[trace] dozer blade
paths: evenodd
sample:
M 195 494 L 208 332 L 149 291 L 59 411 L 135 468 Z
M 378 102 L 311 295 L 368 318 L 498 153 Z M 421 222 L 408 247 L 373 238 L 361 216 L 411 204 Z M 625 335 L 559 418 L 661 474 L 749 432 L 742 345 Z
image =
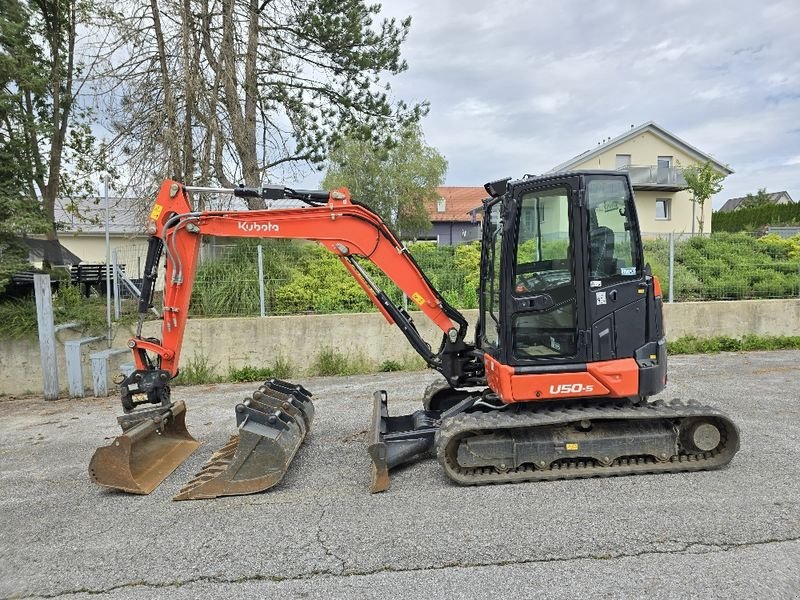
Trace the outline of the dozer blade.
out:
M 304 439 L 313 421 L 314 409 L 310 398 L 311 394 L 301 386 L 295 386 L 279 380 L 269 380 L 248 399 L 236 407 L 238 433 L 230 438 L 226 445 L 215 453 L 192 481 L 185 485 L 173 500 L 207 499 L 222 496 L 251 494 L 266 490 L 278 484 L 286 473 L 291 462 Z
M 388 490 L 391 484 L 389 474 L 390 469 L 401 464 L 411 462 L 429 454 L 433 450 L 440 412 L 420 410 L 408 415 L 389 417 L 387 394 L 383 390 L 375 392 L 373 399 L 373 408 L 368 435 L 368 451 L 372 460 L 372 474 L 370 488 L 371 494 Z
M 124 432 L 109 445 L 98 448 L 90 461 L 89 470 L 92 479 L 99 485 L 138 494 L 149 494 L 200 445 L 188 432 L 185 425 L 185 402 L 179 401 L 166 408 L 151 409 L 125 415 L 119 419 Z

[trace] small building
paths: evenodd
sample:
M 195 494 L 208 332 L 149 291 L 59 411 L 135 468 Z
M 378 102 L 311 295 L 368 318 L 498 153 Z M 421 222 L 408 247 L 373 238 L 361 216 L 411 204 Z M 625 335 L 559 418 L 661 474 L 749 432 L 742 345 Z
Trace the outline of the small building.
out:
M 481 236 L 481 228 L 482 202 L 488 195 L 483 187 L 441 186 L 437 188 L 438 197 L 436 201 L 426 203 L 426 210 L 433 227 L 431 231 L 419 239 L 429 239 L 434 240 L 441 245 L 454 245 L 479 240 Z
M 787 191 L 781 191 L 779 192 L 769 193 L 768 203 L 771 204 L 778 205 L 794 203 L 791 197 Z M 719 212 L 731 212 L 741 207 L 748 198 L 748 196 L 741 197 L 733 198 L 727 200 L 723 206 L 719 210 Z
M 61 204 L 56 204 L 55 219 L 58 229 L 58 239 L 62 246 L 81 258 L 84 263 L 105 263 L 106 257 L 105 228 L 106 213 L 105 200 L 101 198 L 83 198 L 72 210 Z M 110 250 L 117 250 L 119 264 L 127 264 L 127 272 L 133 277 L 141 277 L 140 273 L 146 253 L 148 240 L 145 230 L 147 219 L 147 208 L 141 200 L 117 197 L 109 199 L 109 234 Z
M 727 176 L 734 172 L 731 168 L 655 123 L 650 121 L 613 138 L 599 142 L 597 146 L 578 155 L 552 168 L 550 172 L 592 169 L 628 171 L 634 191 L 640 227 L 643 233 L 695 232 L 699 230 L 700 207 L 696 206 L 683 174 L 683 167 L 698 166 L 710 162 L 715 170 Z M 704 209 L 704 232 L 711 232 L 712 205 L 710 199 Z
M 51 240 L 31 238 L 26 237 L 19 239 L 20 243 L 27 247 L 28 253 L 28 263 L 36 269 L 41 269 L 48 265 L 51 267 L 58 267 L 69 268 L 82 262 L 81 258 L 69 250 L 56 240 Z

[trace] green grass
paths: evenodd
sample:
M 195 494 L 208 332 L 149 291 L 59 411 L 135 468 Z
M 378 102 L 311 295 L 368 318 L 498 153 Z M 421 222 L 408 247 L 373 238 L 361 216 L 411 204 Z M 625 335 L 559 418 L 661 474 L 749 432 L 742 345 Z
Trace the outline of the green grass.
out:
M 309 374 L 322 376 L 341 375 L 351 375 L 371 373 L 375 371 L 374 366 L 362 355 L 348 356 L 330 347 L 324 347 L 320 351 L 310 369 Z
M 688 354 L 704 354 L 724 352 L 751 351 L 762 351 L 792 349 L 800 349 L 800 336 L 769 336 L 747 335 L 740 339 L 723 336 L 708 338 L 699 338 L 692 336 L 686 336 L 667 342 L 667 350 L 669 355 Z
M 207 356 L 196 354 L 184 362 L 184 364 L 179 370 L 178 377 L 172 381 L 172 385 L 193 385 L 211 383 L 218 383 L 223 381 L 222 377 L 214 374 L 215 365 L 211 364 Z
M 31 300 L 12 300 L 0 303 L 0 337 L 8 339 L 31 338 L 35 338 L 37 333 L 37 319 L 35 302 Z
M 230 368 L 228 374 L 227 381 L 232 382 L 243 382 L 264 381 L 270 378 L 287 379 L 291 377 L 294 369 L 290 361 L 280 355 L 274 365 L 270 367 L 264 367 L 246 366 L 239 368 Z
M 52 300 L 55 324 L 70 322 L 81 323 L 83 332 L 87 334 L 100 334 L 106 332 L 106 300 L 102 297 L 94 297 L 86 298 L 82 296 L 78 286 L 63 284 L 53 293 Z M 36 339 L 38 330 L 35 299 L 31 298 L 0 302 L 0 338 L 13 339 L 27 338 Z M 131 310 L 130 314 L 126 314 L 116 323 L 126 325 L 135 322 L 136 316 Z

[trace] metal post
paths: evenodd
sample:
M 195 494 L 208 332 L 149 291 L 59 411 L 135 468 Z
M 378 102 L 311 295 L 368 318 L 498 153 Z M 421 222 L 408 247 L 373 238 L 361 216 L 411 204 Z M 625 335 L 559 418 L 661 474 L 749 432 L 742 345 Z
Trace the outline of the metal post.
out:
M 106 256 L 106 305 L 107 327 L 107 344 L 111 348 L 112 340 L 111 300 L 110 259 L 110 233 L 109 226 L 110 218 L 109 187 L 108 174 L 105 177 L 105 234 Z
M 674 232 L 670 232 L 669 237 L 669 276 L 668 299 L 669 304 L 674 302 L 674 257 L 675 253 L 674 238 Z
M 403 308 L 407 313 L 408 309 L 408 298 L 406 294 L 404 292 L 402 296 L 402 302 Z
M 257 249 L 258 266 L 259 288 L 260 310 L 260 317 L 266 317 L 265 308 L 265 299 L 264 280 L 263 257 L 263 249 L 261 244 L 258 244 Z
M 57 400 L 59 393 L 55 332 L 53 313 L 50 274 L 34 274 L 34 284 L 40 352 L 41 365 L 43 378 L 43 392 L 45 400 Z
M 117 249 L 115 248 L 112 252 L 112 267 L 113 281 L 114 303 L 114 316 L 116 321 L 120 320 L 121 306 L 120 291 L 118 271 L 119 270 Z

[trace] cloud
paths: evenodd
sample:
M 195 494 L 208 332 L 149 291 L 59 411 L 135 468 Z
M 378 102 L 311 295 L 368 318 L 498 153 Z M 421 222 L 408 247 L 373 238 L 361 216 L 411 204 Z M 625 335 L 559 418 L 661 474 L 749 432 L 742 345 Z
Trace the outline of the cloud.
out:
M 615 3 L 543 1 L 533 3 L 463 0 L 395 0 L 383 3 L 386 16 L 412 16 L 412 29 L 403 51 L 410 69 L 392 81 L 394 96 L 408 100 L 430 100 L 431 112 L 422 124 L 428 141 L 449 158 L 448 185 L 478 185 L 501 176 L 540 173 L 596 145 L 603 138 L 619 135 L 633 125 L 653 120 L 735 169 L 715 205 L 728 197 L 742 195 L 761 187 L 786 189 L 800 199 L 800 164 L 795 160 L 800 138 L 796 123 L 800 110 L 800 64 L 797 60 L 796 25 L 800 20 L 800 3 L 768 1 L 755 4 L 746 0 L 654 3 Z

